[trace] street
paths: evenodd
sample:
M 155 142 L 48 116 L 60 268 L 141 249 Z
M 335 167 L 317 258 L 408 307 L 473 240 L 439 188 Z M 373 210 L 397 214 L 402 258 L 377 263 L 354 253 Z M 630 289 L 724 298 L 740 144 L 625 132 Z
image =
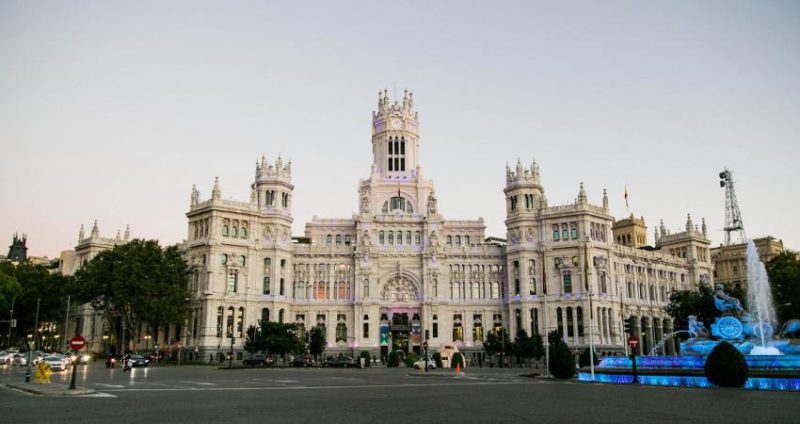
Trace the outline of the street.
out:
M 419 422 L 495 423 L 502 422 L 672 422 L 771 422 L 797 422 L 800 415 L 800 393 L 666 388 L 592 384 L 521 377 L 522 369 L 469 369 L 456 379 L 452 370 L 440 370 L 427 376 L 419 376 L 417 371 L 402 368 L 334 369 L 259 368 L 226 370 L 208 366 L 154 366 L 123 373 L 121 368 L 110 370 L 99 362 L 78 367 L 77 386 L 92 387 L 99 392 L 93 395 L 65 397 L 44 397 L 0 387 L 1 421 L 11 423 L 84 423 L 203 422 L 324 422 L 328 423 Z M 17 367 L 0 367 L 0 384 L 24 380 L 24 370 Z M 53 383 L 69 384 L 69 372 L 54 373 Z

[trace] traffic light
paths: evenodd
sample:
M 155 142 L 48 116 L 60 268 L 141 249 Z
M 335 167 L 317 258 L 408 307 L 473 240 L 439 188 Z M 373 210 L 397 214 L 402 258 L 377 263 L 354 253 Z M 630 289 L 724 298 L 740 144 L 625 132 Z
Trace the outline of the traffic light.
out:
M 629 317 L 624 320 L 624 332 L 630 334 L 632 334 L 633 321 L 633 317 Z
M 429 339 L 430 331 L 426 329 L 425 332 L 425 340 L 428 340 Z

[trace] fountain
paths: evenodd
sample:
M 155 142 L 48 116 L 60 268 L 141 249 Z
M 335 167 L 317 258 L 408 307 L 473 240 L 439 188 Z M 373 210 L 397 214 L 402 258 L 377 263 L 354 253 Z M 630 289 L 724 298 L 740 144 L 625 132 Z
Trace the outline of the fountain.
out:
M 645 356 L 635 359 L 639 373 L 639 382 L 643 384 L 696 387 L 713 387 L 705 377 L 703 369 L 706 357 L 719 343 L 728 342 L 744 354 L 750 376 L 745 385 L 747 389 L 787 390 L 800 391 L 800 340 L 786 337 L 800 333 L 800 320 L 789 320 L 783 326 L 780 335 L 775 335 L 777 321 L 765 266 L 760 260 L 754 244 L 750 241 L 747 247 L 747 289 L 749 312 L 745 310 L 740 301 L 724 292 L 722 285 L 715 285 L 714 302 L 720 314 L 710 326 L 711 332 L 694 316 L 690 316 L 688 329 L 672 333 L 688 332 L 690 338 L 680 344 L 681 356 Z M 595 382 L 629 383 L 633 380 L 631 357 L 605 357 L 595 369 Z M 580 370 L 579 380 L 590 381 L 593 377 L 585 370 Z
M 764 264 L 760 260 L 755 244 L 750 240 L 747 245 L 746 259 L 747 269 L 747 290 L 748 304 L 753 321 L 757 325 L 753 328 L 760 343 L 751 350 L 750 355 L 778 355 L 783 354 L 775 347 L 766 345 L 771 341 L 774 330 L 773 323 L 777 322 L 768 278 Z

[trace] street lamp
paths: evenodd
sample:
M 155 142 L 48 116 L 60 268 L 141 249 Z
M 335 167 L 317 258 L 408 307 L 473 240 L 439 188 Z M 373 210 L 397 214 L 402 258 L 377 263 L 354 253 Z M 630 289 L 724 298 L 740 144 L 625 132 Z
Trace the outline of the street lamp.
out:
M 146 351 L 149 351 L 149 343 L 151 339 L 152 336 L 148 334 L 149 335 L 145 335 L 144 337 L 146 345 L 145 348 Z

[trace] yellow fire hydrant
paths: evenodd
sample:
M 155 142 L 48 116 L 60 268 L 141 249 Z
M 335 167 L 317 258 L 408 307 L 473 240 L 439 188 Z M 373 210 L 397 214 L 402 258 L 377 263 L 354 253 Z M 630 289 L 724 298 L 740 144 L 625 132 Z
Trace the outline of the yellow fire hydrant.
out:
M 35 384 L 50 384 L 51 375 L 52 373 L 50 364 L 49 364 L 44 361 L 42 361 L 37 364 L 35 375 Z

